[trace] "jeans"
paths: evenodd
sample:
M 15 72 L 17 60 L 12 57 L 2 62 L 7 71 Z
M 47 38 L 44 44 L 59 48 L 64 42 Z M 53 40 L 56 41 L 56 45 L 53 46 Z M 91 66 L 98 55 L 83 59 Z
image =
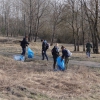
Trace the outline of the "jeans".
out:
M 21 55 L 25 56 L 26 50 L 26 48 L 22 48 L 22 54 Z
M 42 49 L 42 60 L 44 60 L 45 56 L 48 61 L 48 57 L 46 53 L 46 49 L 44 52 Z
M 86 54 L 89 58 L 90 56 L 90 52 L 86 52 Z
M 53 56 L 53 62 L 54 60 L 53 64 L 53 68 L 54 70 L 56 65 L 57 59 L 58 56 Z
M 67 70 L 68 67 L 69 57 L 65 57 L 65 69 Z

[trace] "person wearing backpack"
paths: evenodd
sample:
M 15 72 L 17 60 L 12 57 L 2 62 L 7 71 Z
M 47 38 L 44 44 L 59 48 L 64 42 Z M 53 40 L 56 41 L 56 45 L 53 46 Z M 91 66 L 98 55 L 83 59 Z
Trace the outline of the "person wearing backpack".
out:
M 56 44 L 51 51 L 53 58 L 53 68 L 55 71 L 56 62 L 59 55 L 59 51 L 58 44 Z
M 47 41 L 45 40 L 41 40 L 42 44 L 42 60 L 44 60 L 46 56 L 46 58 L 48 62 L 48 57 L 46 53 L 47 49 L 46 45 L 47 47 Z
M 67 71 L 69 59 L 69 55 L 67 49 L 63 46 L 61 46 L 62 54 L 61 59 L 62 57 L 61 62 L 64 58 L 65 60 L 65 68 Z
M 50 44 L 46 42 L 48 41 L 45 40 L 46 46 L 46 50 L 49 49 Z
M 22 41 L 20 41 L 20 46 L 22 47 L 22 51 L 21 55 L 25 56 L 26 50 L 26 46 L 30 45 L 29 44 L 27 41 L 27 37 L 25 37 L 25 39 L 24 37 Z

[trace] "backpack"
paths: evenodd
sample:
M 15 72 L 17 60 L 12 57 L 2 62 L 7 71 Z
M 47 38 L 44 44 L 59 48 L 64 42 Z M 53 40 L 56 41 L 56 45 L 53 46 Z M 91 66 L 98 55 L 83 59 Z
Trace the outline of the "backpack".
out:
M 49 43 L 46 43 L 46 50 L 49 49 Z
M 72 55 L 72 53 L 68 50 L 67 49 L 68 57 L 71 57 Z

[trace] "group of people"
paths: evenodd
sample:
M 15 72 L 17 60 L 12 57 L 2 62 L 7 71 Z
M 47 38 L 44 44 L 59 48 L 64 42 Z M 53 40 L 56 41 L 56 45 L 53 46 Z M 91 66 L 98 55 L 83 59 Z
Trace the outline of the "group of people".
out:
M 55 70 L 56 69 L 56 65 L 57 59 L 59 56 L 59 48 L 57 43 L 52 49 L 51 51 L 53 58 L 53 69 Z M 47 49 L 49 48 L 48 45 L 47 41 L 45 40 L 41 40 L 42 44 L 42 60 L 44 60 L 46 58 L 48 62 L 48 57 L 46 53 Z M 24 37 L 22 41 L 20 41 L 20 46 L 22 47 L 22 51 L 21 55 L 25 56 L 26 51 L 26 47 L 29 45 L 28 39 L 27 41 L 28 37 L 25 37 L 25 39 Z M 66 68 L 67 70 L 69 58 L 68 55 L 68 53 L 64 46 L 61 47 L 62 53 L 61 59 L 62 58 L 61 60 L 65 59 L 65 62 Z
M 57 43 L 52 49 L 51 51 L 53 58 L 53 69 L 55 70 L 56 69 L 56 65 L 57 59 L 60 55 L 59 54 L 59 48 Z M 61 55 L 61 60 L 65 59 L 65 69 L 69 68 L 68 67 L 68 65 L 69 59 L 68 50 L 65 50 L 67 49 L 63 46 L 61 46 L 62 56 Z M 46 53 L 47 49 L 48 49 L 48 45 L 46 44 L 48 44 L 46 40 L 41 40 L 42 44 L 42 60 L 44 60 L 46 58 L 48 62 L 48 57 Z M 25 56 L 26 50 L 26 46 L 30 45 L 29 44 L 27 41 L 28 37 L 24 37 L 26 38 L 23 38 L 23 40 L 19 42 L 22 42 L 20 44 L 22 48 L 22 52 L 21 55 Z M 86 45 L 86 54 L 89 58 L 90 56 L 90 54 L 92 46 L 89 41 Z
M 56 69 L 55 65 L 56 67 L 56 63 L 57 59 L 60 55 L 59 56 L 59 51 L 58 44 L 56 44 L 51 51 L 53 56 L 53 62 L 54 60 L 53 67 L 54 71 Z M 61 46 L 62 55 L 61 58 L 61 62 L 64 58 L 65 60 L 65 69 L 67 69 L 69 60 L 69 57 L 67 49 L 63 46 Z
M 56 65 L 57 59 L 60 55 L 59 52 L 59 48 L 57 43 L 52 49 L 51 51 L 53 58 L 53 70 L 56 70 Z M 65 59 L 65 69 L 67 69 L 68 65 L 69 58 L 67 49 L 63 46 L 61 46 L 62 56 L 61 55 L 61 60 Z M 42 44 L 42 60 L 44 60 L 45 56 L 48 62 L 48 57 L 46 53 L 47 49 L 46 47 L 47 41 L 45 40 L 41 40 Z

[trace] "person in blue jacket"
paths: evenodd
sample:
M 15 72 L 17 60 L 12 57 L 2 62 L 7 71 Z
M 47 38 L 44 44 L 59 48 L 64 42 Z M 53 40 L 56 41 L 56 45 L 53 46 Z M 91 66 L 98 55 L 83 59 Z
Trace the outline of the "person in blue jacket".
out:
M 61 58 L 62 56 L 62 60 L 65 59 L 65 69 L 69 68 L 68 67 L 69 58 L 68 53 L 68 52 L 64 46 L 61 46 L 62 54 Z
M 47 41 L 45 40 L 41 40 L 42 44 L 42 60 L 44 60 L 46 56 L 46 58 L 48 62 L 48 57 L 46 53 L 47 49 L 46 47 Z

